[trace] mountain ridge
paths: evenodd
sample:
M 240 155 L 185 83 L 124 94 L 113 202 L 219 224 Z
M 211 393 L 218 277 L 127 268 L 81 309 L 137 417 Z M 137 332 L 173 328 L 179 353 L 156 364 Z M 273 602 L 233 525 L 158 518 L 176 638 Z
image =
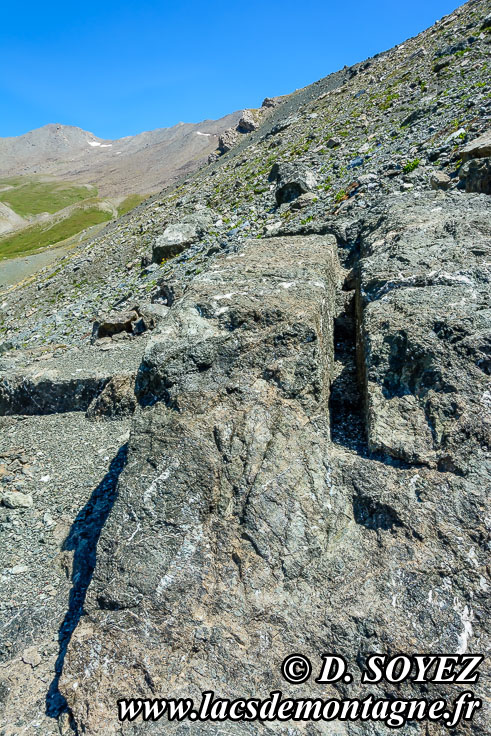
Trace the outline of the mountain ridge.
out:
M 188 123 L 180 122 L 173 126 L 155 129 L 117 139 L 104 139 L 77 126 L 50 123 L 17 136 L 0 138 L 0 177 L 7 178 L 16 176 L 47 175 L 97 186 L 102 196 L 116 196 L 139 193 L 144 194 L 155 192 L 176 180 L 183 172 L 192 170 L 216 148 L 219 135 L 238 123 L 243 111 L 236 111 L 217 120 L 207 119 L 199 123 Z

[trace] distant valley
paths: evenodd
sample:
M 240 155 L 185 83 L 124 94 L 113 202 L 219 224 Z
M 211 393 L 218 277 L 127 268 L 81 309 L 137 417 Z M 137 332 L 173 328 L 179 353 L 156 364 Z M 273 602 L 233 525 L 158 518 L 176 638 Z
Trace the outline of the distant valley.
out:
M 69 246 L 94 234 L 109 221 L 124 214 L 149 196 L 198 168 L 217 147 L 219 135 L 237 123 L 242 113 L 236 112 L 217 120 L 207 120 L 197 124 L 180 123 L 170 128 L 163 128 L 115 140 L 105 140 L 77 127 L 51 124 L 17 137 L 0 138 L 0 260 L 26 255 L 60 244 Z

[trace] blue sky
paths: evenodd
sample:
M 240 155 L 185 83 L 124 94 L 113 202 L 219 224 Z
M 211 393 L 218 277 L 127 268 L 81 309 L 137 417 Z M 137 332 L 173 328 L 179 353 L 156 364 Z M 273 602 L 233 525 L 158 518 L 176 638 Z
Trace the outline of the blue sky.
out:
M 288 93 L 330 73 L 386 49 L 423 30 L 461 4 L 456 0 L 413 0 L 404 4 L 393 0 L 281 0 L 248 0 L 244 2 L 205 0 L 162 2 L 105 0 L 99 3 L 51 0 L 47 2 L 3 2 L 0 26 L 0 136 L 18 135 L 47 123 L 60 123 L 80 126 L 104 138 L 115 138 L 159 127 L 219 117 L 240 108 L 260 106 L 263 97 Z

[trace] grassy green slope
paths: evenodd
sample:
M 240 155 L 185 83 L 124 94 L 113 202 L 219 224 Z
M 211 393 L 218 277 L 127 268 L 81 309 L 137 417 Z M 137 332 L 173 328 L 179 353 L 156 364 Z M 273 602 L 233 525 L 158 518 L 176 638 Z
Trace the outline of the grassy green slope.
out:
M 39 180 L 32 178 L 15 177 L 10 179 L 0 179 L 0 200 L 6 204 L 19 215 L 23 217 L 35 215 L 47 212 L 53 214 L 66 207 L 89 198 L 97 196 L 97 188 L 90 186 L 78 185 L 52 180 Z M 9 187 L 2 191 L 2 187 Z
M 112 219 L 112 212 L 101 209 L 96 203 L 75 209 L 69 216 L 56 222 L 41 223 L 22 229 L 0 239 L 0 259 L 10 258 L 31 253 L 61 242 L 89 227 Z
M 91 186 L 38 177 L 19 177 L 0 179 L 0 200 L 22 217 L 32 217 L 46 212 L 54 216 L 50 219 L 30 224 L 0 237 L 0 260 L 26 255 L 63 242 L 89 228 L 111 220 L 115 214 L 104 206 L 104 200 L 97 197 L 97 189 Z M 147 196 L 136 194 L 125 197 L 117 206 L 117 216 L 121 216 L 140 204 Z M 105 201 L 110 205 L 110 200 Z

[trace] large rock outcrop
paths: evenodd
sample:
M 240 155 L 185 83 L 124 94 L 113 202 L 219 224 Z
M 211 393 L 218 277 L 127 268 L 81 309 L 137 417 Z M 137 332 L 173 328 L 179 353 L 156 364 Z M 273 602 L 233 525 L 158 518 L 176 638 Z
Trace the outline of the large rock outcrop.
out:
M 128 673 L 126 687 L 141 692 L 148 674 L 159 685 L 179 675 L 181 658 L 195 640 L 197 621 L 205 642 L 215 641 L 205 658 L 222 678 L 233 662 L 236 673 L 231 688 L 245 687 L 250 664 L 264 646 L 263 637 L 283 628 L 286 602 L 304 571 L 324 554 L 333 520 L 340 511 L 329 495 L 328 416 L 329 381 L 333 352 L 333 326 L 335 291 L 340 275 L 332 236 L 248 242 L 236 256 L 219 261 L 172 310 L 160 342 L 154 344 L 145 356 L 137 378 L 137 394 L 143 407 L 135 421 L 129 457 L 129 470 L 120 486 L 118 501 L 101 541 L 101 560 L 86 607 L 90 617 L 77 629 L 65 668 L 63 688 L 81 727 L 91 732 L 114 729 L 114 702 Z M 76 686 L 82 667 L 93 670 L 91 693 L 99 692 L 95 709 L 89 703 L 93 696 Z M 123 651 L 111 634 L 112 627 L 134 629 Z M 148 628 L 148 648 L 143 661 L 138 654 L 143 610 L 142 625 Z M 187 675 L 181 680 L 196 691 L 210 677 L 204 672 L 191 684 Z M 246 630 L 266 606 L 271 608 L 264 621 L 246 634 Z M 256 601 L 243 596 L 250 584 L 256 589 Z M 128 670 L 128 659 L 136 656 L 142 664 Z M 162 638 L 175 653 L 162 656 Z M 171 620 L 183 622 L 179 631 Z M 242 656 L 248 641 L 251 651 Z
M 114 703 L 121 697 L 195 697 L 210 689 L 225 697 L 266 696 L 272 688 L 296 695 L 279 674 L 284 656 L 300 650 L 317 663 L 321 652 L 342 653 L 355 670 L 372 650 L 461 652 L 480 650 L 486 635 L 484 565 L 476 540 L 485 534 L 486 442 L 486 340 L 484 307 L 489 288 L 485 267 L 489 207 L 486 198 L 474 196 L 460 206 L 459 195 L 429 194 L 413 197 L 410 208 L 401 197 L 378 205 L 371 216 L 359 222 L 361 256 L 356 266 L 356 328 L 351 335 L 349 298 L 341 296 L 354 278 L 339 266 L 334 236 L 284 237 L 246 241 L 236 255 L 219 258 L 172 307 L 161 338 L 148 346 L 135 383 L 140 407 L 134 418 L 127 467 L 120 478 L 116 503 L 99 541 L 98 560 L 81 619 L 69 645 L 60 686 L 81 733 L 119 733 Z M 356 344 L 368 445 L 357 442 L 356 383 L 348 362 L 336 368 L 343 354 L 336 340 Z M 361 695 L 357 682 L 328 687 L 308 683 L 301 692 L 312 697 Z M 138 722 L 124 726 L 124 733 L 188 733 L 189 726 L 162 722 L 151 725 Z M 308 734 L 369 734 L 371 726 L 337 722 L 334 731 L 311 722 Z M 345 370 L 344 394 L 354 379 L 348 414 L 352 420 L 340 430 L 342 394 L 329 403 Z M 282 733 L 279 724 L 244 723 L 227 726 L 233 734 Z M 372 691 L 407 697 L 422 696 L 421 686 L 411 682 L 394 688 L 385 683 Z M 482 714 L 473 720 L 473 733 L 485 734 Z M 434 685 L 434 692 L 450 699 L 451 687 Z M 200 733 L 218 734 L 217 725 L 200 724 Z M 417 733 L 441 733 L 437 724 Z M 291 724 L 289 734 L 305 733 L 301 727 Z M 400 730 L 408 736 L 416 731 L 409 724 Z
M 486 196 L 461 197 L 427 194 L 412 198 L 411 206 L 397 198 L 373 210 L 362 235 L 358 293 L 359 339 L 366 397 L 368 441 L 371 451 L 381 451 L 401 460 L 466 474 L 473 461 L 473 445 L 485 443 L 491 429 L 483 405 L 489 385 L 491 345 L 488 260 L 490 253 L 489 205 Z
M 393 49 L 294 92 L 257 115 L 258 129 L 237 137 L 236 145 L 211 165 L 141 205 L 26 283 L 1 293 L 0 304 L 0 736 L 145 734 L 291 736 L 386 736 L 394 731 L 379 721 L 192 723 L 117 722 L 117 697 L 199 697 L 204 689 L 219 697 L 267 697 L 274 688 L 291 697 L 359 697 L 455 699 L 463 688 L 449 684 L 383 683 L 369 687 L 359 684 L 364 660 L 371 652 L 466 654 L 484 653 L 489 645 L 488 521 L 490 388 L 489 127 L 489 2 L 472 0 L 433 27 Z M 471 722 L 463 720 L 450 732 L 456 736 L 484 736 L 489 732 L 486 685 L 490 663 L 482 662 L 480 680 L 470 688 L 483 703 Z M 313 681 L 323 652 L 344 655 L 354 682 L 322 687 Z M 296 651 L 311 658 L 315 675 L 302 686 L 289 685 L 280 674 L 281 660 Z M 412 721 L 398 730 L 401 736 L 448 736 L 443 722 Z

